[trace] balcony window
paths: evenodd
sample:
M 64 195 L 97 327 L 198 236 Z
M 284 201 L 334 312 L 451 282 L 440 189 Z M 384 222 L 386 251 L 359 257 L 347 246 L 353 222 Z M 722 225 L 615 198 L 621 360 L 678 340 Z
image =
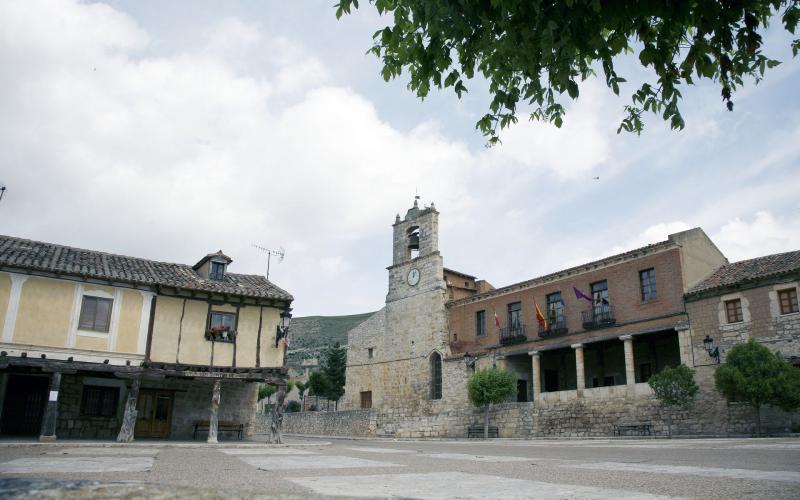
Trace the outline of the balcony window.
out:
M 656 277 L 654 268 L 650 268 L 639 272 L 641 292 L 641 297 L 643 302 L 651 301 L 657 299 L 656 286 Z
M 608 288 L 607 281 L 595 282 L 591 286 L 593 303 L 591 309 L 582 313 L 584 329 L 600 328 L 610 326 L 616 323 L 613 307 L 610 304 L 608 298 Z
M 514 303 L 508 304 L 508 326 L 511 330 L 520 328 L 521 323 L 521 302 L 516 302 Z
M 485 311 L 481 310 L 476 312 L 476 336 L 481 337 L 486 335 L 485 320 Z
M 798 305 L 797 292 L 795 288 L 778 291 L 778 295 L 780 307 L 780 314 L 783 315 L 795 313 L 799 311 Z
M 90 296 L 84 296 L 81 309 L 78 328 L 81 330 L 88 330 L 109 333 L 111 313 L 113 304 L 113 299 Z
M 725 302 L 726 315 L 727 323 L 738 323 L 743 321 L 743 315 L 742 310 L 741 299 L 735 299 L 726 301 Z
M 546 311 L 547 326 L 539 324 L 539 336 L 542 338 L 566 334 L 567 332 L 566 324 L 565 307 L 561 292 L 558 292 L 547 295 L 546 300 Z
M 233 342 L 236 335 L 236 314 L 234 313 L 212 311 L 209 315 L 209 325 L 206 334 L 206 340 L 228 342 Z

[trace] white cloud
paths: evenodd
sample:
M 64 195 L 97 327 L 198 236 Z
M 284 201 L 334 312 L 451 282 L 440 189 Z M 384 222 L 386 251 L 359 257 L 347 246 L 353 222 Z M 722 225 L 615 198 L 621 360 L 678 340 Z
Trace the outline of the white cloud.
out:
M 749 221 L 736 218 L 726 223 L 711 237 L 731 262 L 748 259 L 764 255 L 800 249 L 800 219 L 796 218 L 788 219 L 778 219 L 772 213 L 765 211 L 759 211 Z

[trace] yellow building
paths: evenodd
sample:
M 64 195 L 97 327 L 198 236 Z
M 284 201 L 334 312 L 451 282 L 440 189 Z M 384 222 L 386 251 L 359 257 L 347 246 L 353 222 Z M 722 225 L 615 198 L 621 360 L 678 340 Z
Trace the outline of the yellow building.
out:
M 283 383 L 286 379 L 284 334 L 293 297 L 261 276 L 227 272 L 232 259 L 220 252 L 207 255 L 193 266 L 160 262 L 9 237 L 0 235 L 0 410 L 0 435 L 29 435 L 44 438 L 115 438 L 128 441 L 134 436 L 190 439 L 208 433 L 208 441 L 216 441 L 217 427 L 238 437 L 249 432 L 255 413 L 258 382 Z

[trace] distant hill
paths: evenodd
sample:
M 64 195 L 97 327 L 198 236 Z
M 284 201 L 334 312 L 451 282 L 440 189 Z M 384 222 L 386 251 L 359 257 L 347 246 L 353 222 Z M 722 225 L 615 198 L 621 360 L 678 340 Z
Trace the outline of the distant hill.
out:
M 290 347 L 287 358 L 287 366 L 299 369 L 302 360 L 310 358 L 319 358 L 322 351 L 328 346 L 338 342 L 344 347 L 347 343 L 347 332 L 367 319 L 375 313 L 374 312 L 343 316 L 314 316 L 293 318 L 290 325 Z

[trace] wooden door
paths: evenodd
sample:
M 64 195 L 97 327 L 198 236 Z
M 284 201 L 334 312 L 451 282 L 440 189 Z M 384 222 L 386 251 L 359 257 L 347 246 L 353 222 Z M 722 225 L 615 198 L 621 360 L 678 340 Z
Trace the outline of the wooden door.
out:
M 170 432 L 174 398 L 172 391 L 146 390 L 140 390 L 137 406 L 138 414 L 135 429 L 135 437 L 147 437 L 164 438 L 169 437 Z

